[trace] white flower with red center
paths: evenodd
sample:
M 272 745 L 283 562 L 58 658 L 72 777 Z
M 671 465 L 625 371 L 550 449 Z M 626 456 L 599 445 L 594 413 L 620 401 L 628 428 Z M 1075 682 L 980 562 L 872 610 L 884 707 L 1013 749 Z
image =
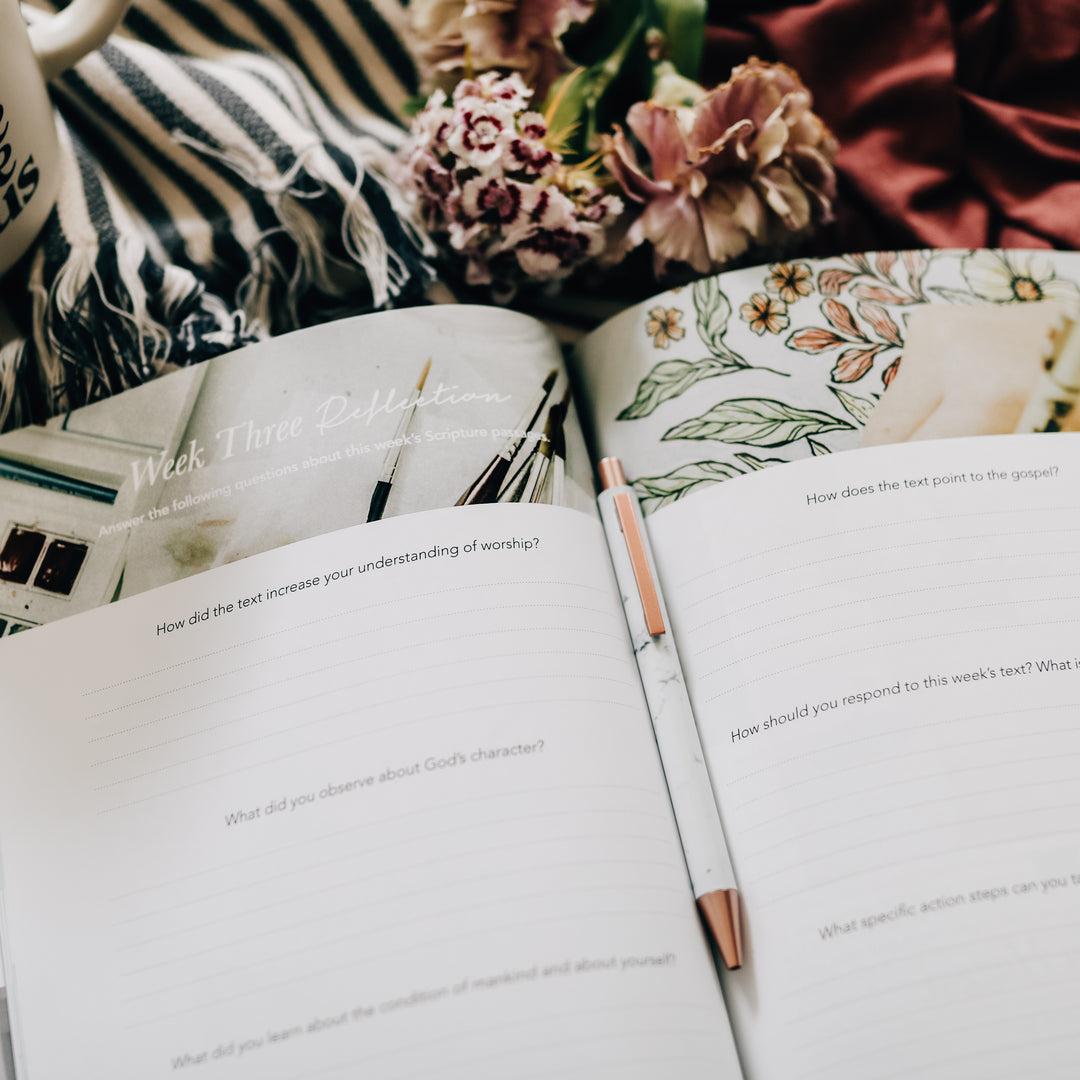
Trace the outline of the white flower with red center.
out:
M 432 197 L 438 199 L 446 199 L 452 194 L 455 184 L 453 173 L 445 168 L 439 160 L 432 155 L 429 160 L 423 162 L 422 167 L 417 174 L 421 181 L 426 192 Z
M 445 138 L 449 131 L 449 125 L 453 116 L 453 110 L 446 95 L 441 91 L 435 91 L 427 101 L 423 110 L 416 115 L 413 122 L 413 133 L 422 135 L 426 141 L 438 144 L 445 143 Z
M 541 114 L 534 112 L 526 112 L 517 118 L 517 129 L 521 136 L 512 140 L 507 145 L 502 167 L 508 172 L 523 171 L 534 176 L 541 176 L 557 165 L 556 154 L 543 143 L 548 134 L 547 124 Z
M 543 146 L 538 146 L 521 139 L 515 139 L 508 145 L 504 154 L 503 167 L 509 172 L 522 172 L 533 177 L 543 176 L 555 162 L 555 154 Z
M 455 111 L 455 123 L 447 140 L 447 148 L 467 165 L 481 171 L 496 165 L 502 157 L 505 145 L 514 137 L 514 129 L 495 113 L 467 108 Z
M 517 72 L 505 77 L 494 71 L 488 71 L 473 79 L 462 80 L 454 89 L 453 96 L 455 104 L 464 107 L 488 107 L 509 117 L 522 113 L 527 109 L 532 93 Z
M 523 137 L 536 142 L 540 142 L 548 136 L 548 125 L 542 114 L 533 111 L 522 114 L 518 119 L 518 126 Z
M 545 143 L 549 131 L 544 116 L 528 108 L 531 93 L 517 74 L 502 78 L 490 72 L 459 84 L 448 107 L 444 95 L 435 94 L 414 121 L 411 137 L 403 152 L 411 183 L 432 234 L 465 259 L 465 278 L 468 283 L 491 285 L 502 298 L 509 298 L 524 280 L 551 280 L 566 277 L 581 263 L 602 253 L 606 245 L 606 226 L 622 212 L 622 201 L 599 186 L 590 173 L 566 169 L 560 154 Z
M 568 229 L 538 230 L 516 248 L 517 260 L 527 275 L 539 279 L 556 279 L 562 275 L 563 268 L 580 264 L 592 253 L 591 239 L 584 232 Z
M 464 213 L 475 219 L 493 216 L 502 224 L 510 224 L 517 220 L 522 213 L 522 185 L 512 181 L 507 181 L 492 177 L 479 176 L 466 181 L 461 190 L 460 207 Z

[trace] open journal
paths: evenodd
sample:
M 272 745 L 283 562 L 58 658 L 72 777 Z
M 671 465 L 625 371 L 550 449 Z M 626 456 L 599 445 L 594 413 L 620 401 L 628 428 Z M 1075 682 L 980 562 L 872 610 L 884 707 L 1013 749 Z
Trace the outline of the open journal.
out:
M 1071 427 L 1070 332 L 1080 257 L 958 252 L 869 255 L 739 270 L 632 308 L 586 337 L 568 361 L 539 321 L 502 310 L 451 306 L 366 315 L 265 342 L 0 440 L 0 739 L 0 929 L 17 1080 L 212 1078 L 698 1077 L 762 1079 L 1073 1076 L 1080 1047 L 1080 651 L 1080 596 L 1071 559 L 1080 533 L 1080 440 Z M 681 763 L 661 760 L 628 622 L 639 597 L 618 584 L 595 499 L 594 465 L 619 456 L 640 500 L 670 637 L 678 651 L 742 904 L 743 967 L 729 972 L 702 930 L 669 787 Z M 1037 286 L 1043 305 L 991 293 L 994 271 L 1016 291 Z

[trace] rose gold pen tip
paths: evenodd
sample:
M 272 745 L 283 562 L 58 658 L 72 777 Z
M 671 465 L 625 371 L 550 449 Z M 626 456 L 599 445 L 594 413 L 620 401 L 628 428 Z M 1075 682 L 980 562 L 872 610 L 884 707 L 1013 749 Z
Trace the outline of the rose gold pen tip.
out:
M 734 889 L 712 891 L 698 898 L 697 902 L 699 910 L 706 925 L 716 943 L 727 968 L 733 970 L 742 967 L 743 953 L 741 926 L 741 907 L 738 892 Z

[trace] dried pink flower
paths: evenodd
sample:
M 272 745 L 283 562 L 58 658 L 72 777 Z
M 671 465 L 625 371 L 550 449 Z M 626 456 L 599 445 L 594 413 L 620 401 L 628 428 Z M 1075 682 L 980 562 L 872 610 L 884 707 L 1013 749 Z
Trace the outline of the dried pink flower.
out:
M 595 0 L 412 0 L 409 9 L 425 87 L 450 90 L 463 75 L 491 70 L 518 71 L 541 101 L 554 81 L 570 67 L 559 40 L 571 23 L 584 21 L 591 16 Z
M 505 78 L 492 71 L 457 85 L 451 102 L 438 90 L 415 120 L 411 136 L 403 152 L 411 185 L 419 200 L 429 232 L 464 259 L 467 283 L 492 286 L 500 299 L 509 299 L 521 282 L 555 280 L 568 276 L 577 266 L 605 250 L 607 226 L 623 211 L 622 200 L 604 192 L 591 175 L 564 167 L 561 156 L 546 145 L 547 126 L 543 116 L 529 109 L 531 94 L 517 73 Z
M 836 183 L 832 167 L 837 141 L 811 109 L 811 95 L 791 68 L 754 59 L 734 70 L 729 81 L 706 94 L 692 107 L 639 103 L 630 108 L 627 125 L 650 156 L 651 176 L 639 165 L 634 149 L 619 126 L 605 141 L 605 163 L 629 198 L 643 207 L 626 234 L 629 247 L 651 242 L 659 274 L 670 260 L 686 262 L 698 273 L 710 272 L 746 250 L 752 242 L 769 245 L 830 218 Z

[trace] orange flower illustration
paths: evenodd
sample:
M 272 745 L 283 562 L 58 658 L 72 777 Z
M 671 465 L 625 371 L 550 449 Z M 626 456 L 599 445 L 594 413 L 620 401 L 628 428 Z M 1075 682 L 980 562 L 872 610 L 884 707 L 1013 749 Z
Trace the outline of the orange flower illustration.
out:
M 777 263 L 772 266 L 770 274 L 765 283 L 768 292 L 778 295 L 787 305 L 802 297 L 808 296 L 812 290 L 812 272 L 806 263 Z
M 763 293 L 754 293 L 749 301 L 741 305 L 740 312 L 742 319 L 747 322 L 754 333 L 762 335 L 767 331 L 773 334 L 779 333 L 789 325 L 789 320 L 786 304 L 781 300 L 770 297 Z
M 658 306 L 649 311 L 646 326 L 646 331 L 653 340 L 654 348 L 667 348 L 671 341 L 679 341 L 685 336 L 685 329 L 678 323 L 683 314 L 679 309 L 673 308 L 668 309 Z

